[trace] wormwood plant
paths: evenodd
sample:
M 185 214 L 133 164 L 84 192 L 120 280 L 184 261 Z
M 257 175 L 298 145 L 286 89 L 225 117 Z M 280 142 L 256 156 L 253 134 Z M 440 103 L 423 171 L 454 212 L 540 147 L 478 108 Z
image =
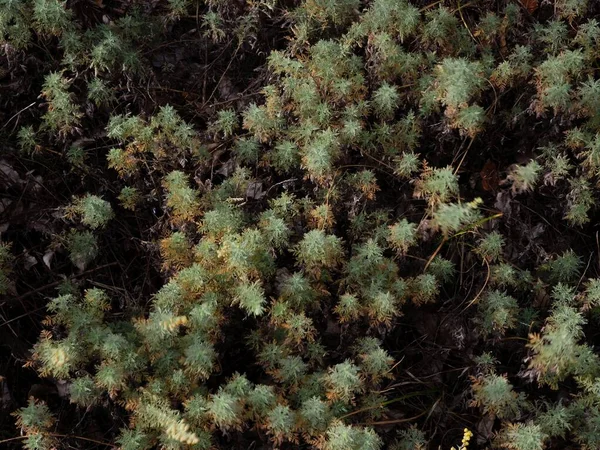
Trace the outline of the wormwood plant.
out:
M 81 116 L 77 106 L 73 101 L 73 96 L 69 91 L 70 81 L 62 76 L 60 73 L 55 72 L 46 76 L 41 95 L 48 101 L 48 109 L 45 115 L 43 116 L 44 126 L 52 132 L 57 132 L 59 136 L 63 136 L 72 132 L 79 123 Z
M 500 2 L 494 5 L 441 2 L 425 6 L 405 0 L 305 0 L 292 6 L 272 1 L 247 2 L 245 6 L 214 0 L 203 5 L 171 0 L 163 23 L 134 13 L 88 27 L 78 26 L 70 6 L 56 0 L 0 1 L 0 37 L 18 49 L 56 41 L 64 59 L 41 80 L 43 111 L 37 124 L 15 127 L 15 140 L 26 157 L 55 156 L 83 177 L 88 187 L 63 208 L 66 229 L 57 238 L 80 276 L 102 256 L 102 233 L 140 231 L 146 260 L 163 278 L 150 298 L 132 299 L 147 296 L 147 281 L 132 294 L 102 282 L 65 289 L 47 303 L 47 317 L 29 363 L 41 376 L 68 383 L 68 400 L 81 412 L 105 409 L 127 416 L 113 440 L 122 450 L 250 447 L 250 439 L 272 448 L 296 447 L 329 450 L 424 449 L 437 425 L 458 430 L 477 422 L 477 444 L 519 450 L 536 450 L 573 441 L 590 450 L 598 447 L 600 363 L 591 339 L 600 301 L 600 287 L 593 257 L 587 263 L 564 232 L 593 222 L 600 163 L 597 63 L 600 25 L 586 14 L 589 2 Z M 164 104 L 140 107 L 117 96 L 115 73 L 126 72 L 127 87 L 141 76 L 153 81 L 142 62 L 157 28 L 193 19 L 205 45 L 233 45 L 235 54 L 258 46 L 261 20 L 281 14 L 289 36 L 270 45 L 261 79 L 260 91 L 232 98 L 225 94 L 229 67 L 215 79 L 200 77 L 215 90 L 190 110 Z M 58 419 L 43 402 L 32 400 L 14 415 L 30 449 L 48 450 L 62 445 L 52 429 Z M 95 107 L 107 115 L 101 135 L 108 142 L 87 154 L 79 139 Z M 11 245 L 0 244 L 0 294 L 10 293 Z M 465 450 L 474 436 L 468 429 L 445 440 L 437 431 L 431 438 Z M 413 372 L 415 348 L 432 351 L 421 380 Z M 554 232 L 561 250 L 545 251 L 540 234 Z M 532 209 L 542 225 L 527 224 L 519 214 Z M 531 143 L 526 131 L 532 123 L 544 142 Z M 537 204 L 552 204 L 547 215 L 536 212 Z M 423 385 L 423 392 L 403 392 L 413 385 Z M 570 395 L 554 395 L 560 387 Z
M 82 223 L 92 229 L 104 227 L 108 221 L 113 218 L 114 214 L 111 207 L 110 203 L 97 196 L 89 194 L 73 202 L 73 204 L 66 208 L 66 217 L 79 217 Z

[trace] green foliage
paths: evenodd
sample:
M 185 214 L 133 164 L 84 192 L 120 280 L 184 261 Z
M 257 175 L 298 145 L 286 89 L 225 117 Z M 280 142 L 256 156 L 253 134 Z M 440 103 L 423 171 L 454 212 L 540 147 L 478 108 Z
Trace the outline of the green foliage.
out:
M 486 119 L 485 112 L 481 106 L 477 105 L 471 105 L 460 110 L 456 116 L 454 125 L 473 139 L 483 128 L 483 125 Z
M 458 18 L 446 7 L 440 6 L 431 10 L 426 13 L 427 20 L 422 33 L 422 40 L 428 45 L 438 46 L 453 45 L 458 45 L 463 48 L 466 44 L 464 41 L 465 37 L 459 25 Z
M 234 301 L 242 307 L 247 313 L 255 316 L 262 315 L 264 311 L 264 307 L 266 302 L 263 291 L 260 285 L 256 282 L 251 284 L 242 284 L 237 287 Z
M 438 280 L 442 283 L 446 283 L 454 279 L 456 272 L 455 264 L 453 262 L 443 258 L 437 255 L 431 262 L 427 270 Z
M 33 431 L 34 432 L 41 432 L 50 428 L 53 424 L 55 420 L 46 404 L 42 403 L 37 403 L 32 399 L 30 399 L 27 407 L 20 409 L 16 415 L 17 419 L 18 425 L 23 428 L 25 432 Z
M 564 438 L 566 434 L 571 428 L 571 422 L 573 418 L 573 411 L 561 404 L 555 405 L 548 405 L 546 411 L 538 415 L 535 421 L 541 432 L 549 437 L 560 437 Z
M 405 1 L 376 0 L 370 5 L 369 9 L 362 14 L 360 23 L 354 24 L 350 31 L 350 35 L 357 35 L 357 37 L 366 37 L 369 33 L 386 32 L 402 41 L 415 32 L 420 21 L 419 12 L 417 8 Z
M 31 398 L 27 406 L 20 409 L 13 414 L 16 418 L 16 424 L 22 431 L 26 438 L 23 445 L 29 450 L 51 450 L 55 446 L 55 441 L 51 436 L 50 430 L 56 420 L 45 403 L 36 402 Z
M 241 406 L 240 399 L 233 395 L 223 390 L 211 396 L 207 406 L 207 412 L 209 416 L 220 429 L 225 430 L 238 425 L 241 415 Z
M 481 218 L 476 208 L 480 202 L 480 199 L 476 199 L 475 201 L 464 204 L 458 204 L 454 203 L 450 204 L 441 204 L 433 215 L 433 223 L 435 227 L 440 229 L 442 233 L 446 236 L 450 233 L 459 231 L 461 228 L 474 223 Z
M 87 194 L 87 195 L 75 201 L 67 208 L 66 213 L 67 217 L 78 216 L 83 224 L 87 226 L 93 230 L 105 227 L 108 222 L 114 217 L 114 213 L 111 207 L 110 203 L 95 195 Z
M 93 405 L 98 401 L 98 397 L 100 393 L 92 378 L 88 376 L 75 378 L 70 387 L 70 401 L 84 407 L 89 407 Z
M 389 291 L 383 291 L 379 290 L 369 294 L 368 299 L 368 303 L 366 307 L 366 311 L 372 323 L 376 325 L 384 325 L 389 326 L 393 318 L 400 315 L 398 299 Z
M 296 419 L 295 413 L 288 406 L 282 405 L 277 405 L 274 409 L 269 412 L 266 418 L 266 426 L 269 433 L 273 435 L 275 442 L 280 442 L 285 439 L 289 440 L 293 440 L 293 434 L 295 429 Z
M 225 138 L 232 136 L 238 127 L 238 120 L 237 115 L 235 111 L 230 109 L 225 110 L 218 111 L 218 116 L 212 127 L 216 133 L 222 133 Z
M 3 13 L 0 17 L 0 39 L 8 43 L 18 49 L 23 49 L 27 47 L 31 38 L 31 31 L 29 30 L 28 17 L 25 10 L 24 5 L 16 2 L 6 0 L 2 2 Z
M 552 260 L 541 267 L 542 270 L 548 273 L 550 280 L 556 282 L 572 282 L 580 275 L 580 271 L 583 265 L 582 259 L 571 250 L 567 250 L 561 255 Z
M 327 388 L 327 395 L 329 399 L 338 400 L 346 403 L 351 402 L 355 395 L 363 389 L 362 385 L 362 381 L 359 374 L 359 368 L 349 361 L 345 361 L 332 367 L 329 371 L 325 380 Z
M 118 197 L 122 207 L 129 210 L 135 210 L 138 204 L 140 203 L 141 197 L 139 190 L 134 187 L 129 186 L 125 186 L 121 191 Z
M 138 56 L 134 51 L 130 49 L 124 37 L 117 29 L 106 26 L 100 26 L 89 33 L 89 37 L 93 40 L 91 46 L 89 58 L 90 60 L 90 65 L 94 68 L 96 72 L 105 71 L 115 68 L 122 64 L 123 69 L 134 71 L 139 63 Z
M 362 307 L 359 300 L 357 296 L 353 294 L 346 293 L 339 297 L 339 301 L 335 308 L 335 311 L 339 318 L 342 323 L 349 322 L 357 320 L 360 316 Z
M 397 158 L 395 168 L 395 173 L 404 178 L 410 178 L 411 175 L 419 170 L 420 161 L 417 155 L 411 152 L 406 152 Z
M 427 441 L 423 432 L 415 427 L 412 427 L 400 432 L 400 438 L 393 444 L 392 449 L 395 450 L 425 450 L 427 447 Z
M 349 426 L 338 423 L 334 423 L 326 430 L 326 440 L 323 446 L 323 450 L 377 450 L 383 447 L 381 440 L 373 430 L 369 428 L 362 428 Z
M 388 119 L 393 117 L 394 112 L 397 107 L 399 99 L 399 95 L 395 87 L 385 83 L 373 93 L 373 101 L 376 114 L 383 119 Z
M 70 19 L 70 11 L 66 9 L 66 3 L 64 3 L 59 0 L 34 0 L 33 5 L 32 17 L 34 26 L 37 31 L 43 34 L 58 36 L 71 26 Z
M 311 397 L 303 402 L 299 412 L 302 421 L 310 433 L 320 432 L 324 431 L 329 421 L 329 408 L 327 403 L 316 397 Z
M 73 230 L 66 238 L 66 247 L 69 253 L 69 257 L 71 261 L 76 267 L 82 271 L 97 257 L 99 251 L 98 246 L 97 239 L 94 234 L 88 231 L 78 232 Z
M 495 285 L 503 287 L 506 286 L 516 287 L 519 283 L 518 271 L 514 267 L 509 264 L 505 263 L 500 263 L 496 265 L 490 267 L 490 277 L 492 281 Z
M 432 274 L 425 273 L 418 276 L 411 280 L 411 284 L 410 289 L 413 302 L 418 305 L 434 301 L 439 293 L 439 284 L 437 278 Z
M 559 382 L 571 375 L 592 375 L 597 373 L 600 368 L 600 362 L 589 346 L 578 343 L 583 336 L 584 317 L 578 311 L 564 303 L 558 303 L 548 320 L 542 334 L 531 334 L 529 346 L 534 354 L 529 362 L 529 369 L 532 375 L 542 384 L 548 384 L 555 389 Z
M 161 240 L 160 245 L 161 256 L 164 260 L 163 267 L 168 268 L 182 269 L 191 265 L 192 259 L 192 253 L 191 244 L 184 232 L 176 232 Z
M 581 177 L 577 178 L 569 179 L 571 191 L 567 197 L 568 201 L 568 209 L 565 217 L 572 225 L 581 226 L 589 222 L 590 220 L 588 213 L 593 206 L 594 202 L 589 181 Z
M 174 222 L 179 222 L 192 220 L 199 212 L 199 204 L 197 192 L 190 187 L 185 174 L 180 171 L 173 171 L 164 178 L 163 185 L 166 190 L 166 203 L 168 207 L 172 209 Z
M 592 306 L 596 307 L 600 305 L 600 279 L 591 279 L 586 282 L 585 296 L 586 302 Z
M 333 235 L 329 235 L 321 230 L 312 230 L 305 234 L 295 250 L 298 262 L 302 264 L 308 272 L 314 272 L 323 269 L 331 269 L 336 267 L 340 262 L 343 254 L 342 243 L 341 239 Z
M 381 348 L 381 344 L 377 339 L 371 338 L 362 338 L 356 346 L 356 351 L 360 364 L 361 371 L 373 380 L 377 381 L 387 376 L 394 361 L 385 350 Z
M 495 332 L 504 333 L 507 329 L 515 327 L 517 323 L 517 315 L 519 308 L 516 300 L 512 297 L 502 292 L 494 290 L 483 297 L 479 306 L 480 318 L 482 325 L 484 331 L 488 333 Z
M 149 436 L 139 430 L 133 429 L 122 429 L 119 437 L 117 442 L 123 450 L 137 450 L 145 448 L 149 445 Z
M 32 154 L 38 146 L 36 138 L 36 133 L 32 126 L 24 126 L 19 129 L 17 136 L 19 147 L 21 151 L 27 154 Z
M 114 96 L 106 82 L 100 78 L 94 78 L 89 82 L 88 87 L 88 92 L 87 97 L 98 106 L 110 103 L 114 100 Z
M 462 58 L 458 59 L 450 58 L 446 58 L 436 69 L 436 93 L 439 100 L 443 105 L 449 108 L 457 109 L 478 94 L 483 85 L 483 80 L 481 77 L 482 66 Z
M 393 248 L 397 250 L 400 253 L 406 253 L 411 246 L 415 245 L 417 240 L 416 231 L 416 225 L 409 223 L 406 219 L 402 219 L 401 221 L 393 225 L 389 229 L 389 235 L 388 240 Z
M 68 90 L 71 84 L 71 81 L 63 77 L 61 73 L 53 72 L 45 77 L 41 95 L 45 98 L 48 104 L 48 108 L 43 118 L 45 128 L 52 132 L 56 132 L 61 136 L 65 137 L 73 132 L 80 122 L 81 114 L 78 107 L 73 101 L 73 96 Z M 45 3 L 45 0 L 39 0 L 39 3 Z
M 223 29 L 223 22 L 221 16 L 217 13 L 213 11 L 207 11 L 202 17 L 202 24 L 204 29 L 203 36 L 210 38 L 213 42 L 218 43 L 222 41 L 226 37 L 226 33 Z
M 176 111 L 169 105 L 160 107 L 158 113 L 148 120 L 139 116 L 119 115 L 112 115 L 106 127 L 108 137 L 117 141 L 121 145 L 109 150 L 107 157 L 109 167 L 115 169 L 122 178 L 138 174 L 144 162 L 155 161 L 160 165 L 157 161 L 169 154 L 188 157 L 195 148 L 197 157 L 201 152 L 196 133 L 189 124 L 183 121 Z
M 541 431 L 540 427 L 531 423 L 519 423 L 515 424 L 509 424 L 503 431 L 499 440 L 501 441 L 502 445 L 511 450 L 543 450 L 545 441 L 547 439 L 547 435 Z
M 307 15 L 307 19 L 314 20 L 322 26 L 330 24 L 335 25 L 341 25 L 346 23 L 355 16 L 359 6 L 359 0 L 309 0 L 304 3 L 303 9 L 298 13 Z
M 69 163 L 76 167 L 84 167 L 85 165 L 86 154 L 84 149 L 78 146 L 73 145 L 69 149 L 66 154 L 67 159 Z
M 505 376 L 497 375 L 492 373 L 487 375 L 474 378 L 472 386 L 473 395 L 472 406 L 481 407 L 485 414 L 492 414 L 502 419 L 510 418 L 514 419 L 519 417 L 525 401 L 523 396 L 515 392 L 512 385 Z
M 545 45 L 545 50 L 555 55 L 558 51 L 566 45 L 568 28 L 565 22 L 557 20 L 553 20 L 544 25 L 540 25 L 535 27 L 537 34 L 536 39 Z
M 536 68 L 536 82 L 538 94 L 536 108 L 539 113 L 543 113 L 548 108 L 552 108 L 555 112 L 567 109 L 570 103 L 573 78 L 579 73 L 583 65 L 584 57 L 581 50 L 567 50 L 555 56 L 551 56 Z
M 298 146 L 293 141 L 282 141 L 275 146 L 271 154 L 271 162 L 275 169 L 282 172 L 288 172 L 293 169 L 298 167 L 300 163 L 300 159 Z
M 483 69 L 481 63 L 469 61 L 463 58 L 445 58 L 436 68 L 435 73 L 434 96 L 446 108 L 445 113 L 450 120 L 450 126 L 466 131 L 469 135 L 474 136 L 479 130 L 485 118 L 484 110 L 479 105 L 469 105 L 480 93 L 484 86 Z M 435 32 L 439 32 L 443 29 L 443 25 L 438 25 Z M 440 13 L 445 10 L 440 8 Z
M 520 193 L 530 191 L 534 188 L 540 176 L 541 168 L 540 164 L 537 161 L 533 160 L 523 166 L 519 165 L 515 166 L 509 175 L 509 179 L 513 182 L 512 187 L 513 192 Z
M 0 69 L 1 82 L 35 66 L 40 71 L 41 105 L 27 106 L 21 93 L 3 107 L 6 158 L 2 160 L 3 212 L 12 219 L 0 225 L 9 240 L 23 224 L 34 240 L 54 238 L 46 254 L 26 248 L 31 237 L 0 244 L 0 294 L 28 297 L 20 272 L 41 273 L 40 258 L 52 272 L 51 287 L 64 276 L 71 286 L 47 304 L 48 314 L 30 363 L 42 376 L 67 381 L 72 407 L 87 411 L 80 418 L 115 417 L 129 421 L 114 441 L 125 450 L 200 448 L 243 445 L 249 432 L 261 447 L 331 450 L 422 449 L 455 441 L 448 427 L 464 428 L 464 394 L 438 395 L 437 386 L 472 375 L 472 406 L 480 409 L 478 445 L 530 450 L 576 442 L 587 450 L 600 448 L 599 362 L 593 343 L 600 293 L 593 257 L 587 268 L 573 249 L 590 242 L 600 171 L 600 85 L 597 74 L 600 27 L 596 19 L 585 17 L 590 1 L 525 2 L 429 4 L 405 0 L 206 1 L 170 0 L 136 12 L 106 4 L 52 0 L 0 1 L 0 38 L 8 70 Z M 70 436 L 56 440 L 53 416 L 44 404 L 31 402 L 15 414 L 27 448 L 49 449 L 72 446 Z M 85 193 L 64 209 L 68 223 L 47 213 L 65 198 L 61 191 L 38 218 L 29 202 L 56 188 Z M 414 423 L 392 436 L 387 426 L 417 420 L 424 426 L 438 425 L 430 444 Z M 65 250 L 75 269 L 47 260 Z M 549 395 L 544 385 L 565 390 L 564 404 Z M 101 244 L 109 264 L 91 268 Z M 116 233 L 124 248 L 104 250 Z M 89 284 L 106 287 L 110 295 L 97 289 L 79 292 Z M 558 255 L 550 243 L 558 236 L 563 253 Z M 421 353 L 436 364 L 414 364 Z M 193 82 L 178 87 L 179 71 Z M 412 391 L 416 380 L 433 388 Z M 177 108 L 164 104 L 169 94 Z M 406 358 L 410 368 L 396 368 Z
M 169 6 L 171 10 L 171 13 L 175 16 L 177 16 L 185 14 L 190 4 L 191 3 L 187 0 L 168 0 Z
M 458 181 L 456 176 L 450 167 L 443 168 L 427 169 L 423 171 L 421 177 L 417 182 L 414 196 L 426 198 L 433 205 L 446 202 L 454 197 L 458 194 Z

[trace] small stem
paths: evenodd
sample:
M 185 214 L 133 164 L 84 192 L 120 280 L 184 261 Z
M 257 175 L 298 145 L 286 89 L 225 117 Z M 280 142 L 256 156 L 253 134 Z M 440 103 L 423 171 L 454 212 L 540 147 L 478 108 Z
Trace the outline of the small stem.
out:
M 426 411 L 425 411 L 420 414 L 419 415 L 404 419 L 398 419 L 382 421 L 372 422 L 367 423 L 367 425 L 386 425 L 402 423 L 410 422 L 415 420 L 423 416 L 428 412 Z
M 46 285 L 33 290 L 26 293 L 12 300 L 16 301 L 20 301 L 42 291 L 57 286 L 64 281 L 60 280 Z M 72 275 L 75 278 L 80 277 L 99 270 L 116 265 L 118 265 L 118 262 L 114 262 L 112 263 L 106 264 L 86 271 L 79 274 Z
M 112 448 L 117 448 L 116 446 L 110 443 L 75 435 L 68 435 L 53 433 L 43 433 L 44 435 L 52 437 L 65 438 L 70 438 L 90 442 Z M 0 444 L 22 440 L 29 438 L 25 435 L 21 436 L 0 440 Z

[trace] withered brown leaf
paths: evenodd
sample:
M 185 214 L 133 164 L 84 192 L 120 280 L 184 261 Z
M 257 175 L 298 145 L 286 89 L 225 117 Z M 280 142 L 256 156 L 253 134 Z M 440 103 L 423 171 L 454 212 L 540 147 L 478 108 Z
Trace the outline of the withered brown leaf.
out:
M 539 4 L 538 0 L 521 0 L 522 5 L 525 7 L 530 14 L 533 14 L 536 10 L 538 8 Z
M 496 191 L 498 187 L 500 180 L 498 171 L 495 163 L 488 159 L 480 173 L 481 178 L 482 182 L 482 186 L 485 191 Z

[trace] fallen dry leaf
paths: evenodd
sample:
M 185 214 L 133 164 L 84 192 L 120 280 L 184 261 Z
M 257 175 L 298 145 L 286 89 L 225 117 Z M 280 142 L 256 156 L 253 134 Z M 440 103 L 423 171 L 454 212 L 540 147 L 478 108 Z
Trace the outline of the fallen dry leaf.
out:
M 490 160 L 488 160 L 481 171 L 480 174 L 482 182 L 482 186 L 485 191 L 491 191 L 493 192 L 497 190 L 500 180 L 498 171 L 496 165 Z
M 263 186 L 262 182 L 250 182 L 248 185 L 246 193 L 246 197 L 248 198 L 255 199 L 260 199 L 266 195 L 266 194 L 263 190 Z
M 54 251 L 50 250 L 44 254 L 43 259 L 44 264 L 46 265 L 48 269 L 51 269 L 51 263 L 54 256 Z
M 23 179 L 22 181 L 18 173 L 8 162 L 4 160 L 0 160 L 0 183 L 5 187 L 10 187 L 15 185 L 19 185 L 23 184 Z
M 521 0 L 522 5 L 526 8 L 529 13 L 532 14 L 536 11 L 539 5 L 538 0 Z
M 37 259 L 26 251 L 24 255 L 24 266 L 25 270 L 29 270 L 38 263 Z

